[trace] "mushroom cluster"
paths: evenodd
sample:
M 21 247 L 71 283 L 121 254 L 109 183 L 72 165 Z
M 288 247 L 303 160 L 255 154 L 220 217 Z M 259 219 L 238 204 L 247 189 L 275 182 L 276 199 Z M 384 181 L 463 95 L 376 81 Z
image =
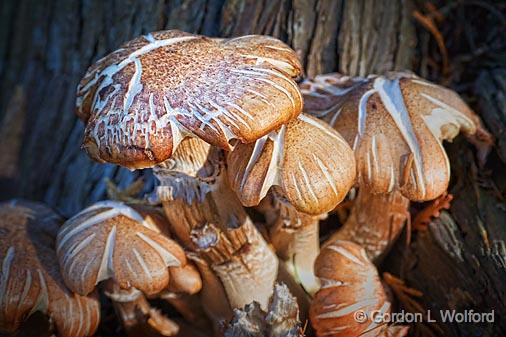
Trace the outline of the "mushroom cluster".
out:
M 92 336 L 100 318 L 97 294 L 103 294 L 113 306 L 128 336 L 304 336 L 303 322 L 309 317 L 316 336 L 406 336 L 408 327 L 378 325 L 373 321 L 357 321 L 355 311 L 387 313 L 395 309 L 394 302 L 379 276 L 375 265 L 387 252 L 410 218 L 409 202 L 432 200 L 446 192 L 450 175 L 450 165 L 441 141 L 453 139 L 461 130 L 470 137 L 477 132 L 485 134 L 478 118 L 454 92 L 403 72 L 365 78 L 352 78 L 333 73 L 302 81 L 303 70 L 295 51 L 277 39 L 254 35 L 220 40 L 173 30 L 151 33 L 134 39 L 90 66 L 77 89 L 77 115 L 85 124 L 83 148 L 92 159 L 135 169 L 151 168 L 159 183 L 154 191 L 140 199 L 99 201 L 65 221 L 42 205 L 16 201 L 0 205 L 0 259 L 3 263 L 0 278 L 0 331 L 13 333 L 36 311 L 48 316 L 51 330 L 59 336 Z M 343 225 L 320 247 L 319 225 L 347 196 L 354 204 Z
M 0 203 L 0 261 L 2 261 L 0 279 L 0 334 L 13 334 L 22 328 L 27 335 L 32 335 L 36 332 L 41 335 L 45 325 L 40 323 L 40 319 L 30 320 L 38 314 L 45 316 L 49 324 L 49 330 L 61 337 L 81 337 L 92 336 L 96 330 L 100 319 L 99 303 L 97 299 L 96 293 L 90 291 L 86 296 L 81 296 L 70 291 L 65 285 L 57 263 L 56 252 L 54 248 L 57 234 L 62 222 L 62 218 L 42 204 L 20 200 L 13 200 L 9 202 Z

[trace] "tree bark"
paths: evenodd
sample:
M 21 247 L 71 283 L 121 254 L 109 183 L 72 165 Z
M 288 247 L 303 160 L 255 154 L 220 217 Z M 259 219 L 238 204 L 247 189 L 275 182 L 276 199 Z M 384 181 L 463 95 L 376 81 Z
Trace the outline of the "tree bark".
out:
M 0 200 L 16 197 L 44 201 L 68 217 L 91 203 L 106 197 L 106 177 L 123 188 L 142 175 L 146 182 L 144 192 L 152 191 L 155 182 L 150 171 L 132 172 L 115 166 L 93 163 L 80 148 L 84 125 L 73 115 L 76 86 L 90 64 L 135 36 L 160 29 L 177 29 L 212 36 L 228 37 L 247 34 L 269 34 L 284 40 L 297 51 L 305 67 L 307 76 L 336 71 L 351 75 L 365 75 L 403 69 L 414 69 L 416 52 L 415 25 L 411 16 L 413 5 L 410 0 L 394 1 L 362 0 L 108 0 L 3 0 L 0 8 Z M 450 211 L 430 225 L 429 231 L 416 236 L 409 249 L 399 243 L 386 261 L 385 268 L 403 264 L 399 271 L 409 284 L 423 290 L 425 303 L 429 308 L 473 308 L 477 310 L 496 310 L 498 321 L 506 312 L 504 304 L 506 271 L 505 252 L 506 223 L 504 195 L 506 188 L 505 86 L 504 69 L 499 72 L 483 71 L 477 81 L 475 93 L 479 98 L 478 111 L 498 140 L 497 151 L 492 154 L 487 167 L 490 173 L 479 172 L 473 148 L 461 140 L 448 147 L 453 169 L 452 192 L 456 198 Z M 474 327 L 447 325 L 445 332 L 449 337 L 478 331 L 486 336 L 506 331 L 503 323 Z

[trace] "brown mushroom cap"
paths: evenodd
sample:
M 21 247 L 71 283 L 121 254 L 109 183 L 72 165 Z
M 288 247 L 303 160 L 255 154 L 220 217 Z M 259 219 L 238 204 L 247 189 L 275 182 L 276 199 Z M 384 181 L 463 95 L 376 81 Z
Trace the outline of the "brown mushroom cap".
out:
M 196 294 L 201 290 L 202 286 L 202 281 L 201 276 L 196 266 L 194 266 L 191 262 L 182 267 L 174 267 L 169 269 L 170 273 L 170 281 L 168 289 L 171 292 L 189 294 Z
M 446 191 L 450 175 L 450 164 L 444 149 L 440 143 L 444 140 L 452 140 L 461 130 L 467 134 L 474 134 L 479 123 L 479 119 L 455 92 L 426 81 L 411 74 L 399 72 L 383 76 L 372 76 L 368 78 L 351 78 L 337 74 L 322 75 L 301 84 L 305 102 L 305 111 L 327 121 L 352 145 L 356 155 L 359 184 L 368 188 L 374 193 L 386 193 L 398 188 L 403 195 L 411 200 L 420 201 L 433 199 Z
M 58 336 L 78 337 L 91 336 L 97 328 L 100 317 L 99 302 L 95 296 L 86 297 L 71 293 L 65 286 L 58 269 L 54 247 L 56 235 L 62 219 L 47 207 L 41 204 L 31 202 L 14 200 L 0 204 L 0 259 L 2 266 L 0 277 L 0 335 L 4 332 L 12 333 L 16 331 L 24 320 L 37 311 L 47 315 L 54 322 Z
M 311 324 L 315 329 L 318 336 L 348 337 L 369 336 L 380 336 L 381 326 L 372 319 L 375 313 L 390 313 L 390 305 L 384 288 L 373 263 L 369 261 L 363 248 L 353 242 L 337 240 L 323 248 L 315 263 L 315 273 L 321 282 L 321 288 L 315 295 L 311 304 L 310 313 Z M 362 317 L 354 314 L 360 310 L 368 317 L 361 322 Z M 368 330 L 370 334 L 365 334 Z
M 183 249 L 175 242 L 169 239 L 167 230 L 168 226 L 161 214 L 149 208 L 129 206 L 121 202 L 111 201 L 101 201 L 82 211 L 64 223 L 57 236 L 57 253 L 63 276 L 67 285 L 78 294 L 89 294 L 99 282 L 111 278 L 123 289 L 134 287 L 149 295 L 158 293 L 169 284 L 169 271 L 167 267 L 177 267 L 186 265 L 186 259 Z
M 355 175 L 355 162 L 352 150 L 342 137 L 334 130 L 325 123 L 311 116 L 303 114 L 277 130 L 250 144 L 238 144 L 227 157 L 229 179 L 232 189 L 236 191 L 242 203 L 247 206 L 255 206 L 264 198 L 271 186 L 279 186 L 285 196 L 296 209 L 307 214 L 321 214 L 331 210 L 341 201 L 354 183 Z
M 228 40 L 214 39 L 173 30 L 156 32 L 131 40 L 116 51 L 106 56 L 90 67 L 79 85 L 77 95 L 77 115 L 87 123 L 83 145 L 92 158 L 133 168 L 149 167 L 164 161 L 170 157 L 182 139 L 188 136 L 196 136 L 211 144 L 229 150 L 229 142 L 234 139 L 244 142 L 251 142 L 268 133 L 299 114 L 302 109 L 302 97 L 293 78 L 301 75 L 301 66 L 294 51 L 277 39 L 261 36 L 247 36 Z

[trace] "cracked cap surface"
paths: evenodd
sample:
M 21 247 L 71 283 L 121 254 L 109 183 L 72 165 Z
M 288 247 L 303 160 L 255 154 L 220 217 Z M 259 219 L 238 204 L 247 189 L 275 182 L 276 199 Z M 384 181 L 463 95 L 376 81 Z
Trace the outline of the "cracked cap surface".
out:
M 251 35 L 230 39 L 212 39 L 202 36 L 171 30 L 151 33 L 128 42 L 90 67 L 77 88 L 77 114 L 86 124 L 83 146 L 91 157 L 97 161 L 114 163 L 131 168 L 150 167 L 169 158 L 183 138 L 190 136 L 198 137 L 211 144 L 226 149 L 230 148 L 229 142 L 236 139 L 243 143 L 253 142 L 299 114 L 302 109 L 302 97 L 294 79 L 300 76 L 303 71 L 294 51 L 280 41 L 271 37 Z

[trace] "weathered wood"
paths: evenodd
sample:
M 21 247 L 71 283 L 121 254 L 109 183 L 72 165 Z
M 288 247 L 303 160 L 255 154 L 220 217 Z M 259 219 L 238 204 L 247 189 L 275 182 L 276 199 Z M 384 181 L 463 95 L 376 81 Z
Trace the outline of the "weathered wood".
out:
M 393 70 L 399 70 L 412 69 L 413 65 L 414 48 L 416 44 L 414 37 L 414 28 L 411 17 L 412 5 L 411 1 L 382 1 L 366 0 L 364 1 L 346 1 L 342 15 L 343 21 L 339 35 L 339 69 L 341 73 L 356 76 L 366 76 L 372 73 L 381 74 Z
M 424 292 L 422 300 L 426 307 L 431 310 L 431 315 L 441 323 L 439 310 L 455 310 L 459 313 L 471 308 L 476 312 L 486 312 L 495 311 L 495 324 L 459 324 L 455 323 L 439 324 L 446 336 L 500 336 L 506 334 L 506 323 L 501 317 L 506 314 L 506 304 L 504 300 L 506 293 L 506 244 L 506 207 L 504 196 L 492 185 L 494 180 L 505 181 L 506 173 L 503 169 L 492 176 L 479 168 L 475 162 L 475 149 L 463 139 L 460 139 L 447 147 L 452 167 L 452 186 L 449 192 L 455 196 L 451 208 L 430 224 L 427 232 L 418 232 L 410 246 L 406 247 L 404 241 L 400 240 L 391 255 L 386 268 L 395 269 L 400 265 L 400 269 L 395 271 L 410 285 Z M 502 165 L 497 157 L 490 160 Z
M 506 67 L 499 69 L 493 69 L 483 70 L 479 76 L 476 82 L 474 91 L 478 97 L 478 107 L 485 124 L 495 137 L 498 155 L 501 157 L 502 161 L 506 163 Z

